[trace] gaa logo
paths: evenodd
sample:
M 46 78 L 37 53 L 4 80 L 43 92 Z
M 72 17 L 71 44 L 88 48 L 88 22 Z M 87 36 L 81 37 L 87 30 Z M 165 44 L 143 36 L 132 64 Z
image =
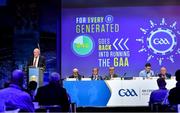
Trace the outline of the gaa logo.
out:
M 86 56 L 91 54 L 94 48 L 94 44 L 92 39 L 88 36 L 84 35 L 83 35 L 76 37 L 73 42 L 72 44 L 72 48 L 74 53 L 79 56 Z
M 151 32 L 150 33 L 147 39 L 147 42 L 148 48 L 156 54 L 166 55 L 164 54 L 171 52 L 175 46 L 176 44 L 176 42 L 175 37 L 177 37 L 173 34 L 172 30 L 168 29 L 158 28 Z
M 168 60 L 172 62 L 172 63 L 176 62 L 174 60 L 174 56 L 179 55 L 180 53 L 180 49 L 177 44 L 177 43 L 179 40 L 179 38 L 176 38 L 180 35 L 180 31 L 177 28 L 177 21 L 171 22 L 166 22 L 165 18 L 161 18 L 163 19 L 159 22 L 161 23 L 156 23 L 152 20 L 149 20 L 150 26 L 147 28 L 142 28 L 141 26 L 140 30 L 141 30 L 143 34 L 144 35 L 140 36 L 142 37 L 135 40 L 139 42 L 142 44 L 141 47 L 138 52 L 140 53 L 141 52 L 147 53 L 147 61 L 148 63 L 151 59 L 155 59 L 158 60 L 159 64 L 159 65 L 163 65 L 162 64 L 164 60 L 165 62 Z M 170 23 L 172 24 L 169 24 Z
M 165 45 L 170 44 L 167 38 L 155 38 L 153 41 L 154 44 L 156 45 L 160 44 L 161 45 Z
M 123 97 L 127 96 L 126 97 L 134 96 L 138 96 L 135 90 L 133 89 L 120 89 L 119 92 L 119 96 Z

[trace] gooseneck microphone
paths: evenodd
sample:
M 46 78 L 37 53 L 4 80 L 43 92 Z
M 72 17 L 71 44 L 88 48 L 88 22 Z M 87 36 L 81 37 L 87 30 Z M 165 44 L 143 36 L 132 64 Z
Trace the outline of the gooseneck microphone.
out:
M 122 77 L 125 77 L 127 73 L 125 72 Z
M 126 75 L 127 74 L 126 71 L 123 75 L 122 77 L 121 75 L 121 80 L 123 80 L 123 79 Z

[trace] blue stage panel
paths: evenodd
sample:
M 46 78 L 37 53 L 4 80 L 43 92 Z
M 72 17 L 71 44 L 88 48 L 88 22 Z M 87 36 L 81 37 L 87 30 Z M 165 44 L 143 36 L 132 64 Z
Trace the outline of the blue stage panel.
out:
M 109 89 L 104 81 L 77 81 L 79 82 L 73 81 L 64 81 L 64 87 L 66 88 L 67 92 L 71 97 L 71 101 L 76 103 L 78 107 L 79 106 L 106 106 L 111 96 L 111 93 Z

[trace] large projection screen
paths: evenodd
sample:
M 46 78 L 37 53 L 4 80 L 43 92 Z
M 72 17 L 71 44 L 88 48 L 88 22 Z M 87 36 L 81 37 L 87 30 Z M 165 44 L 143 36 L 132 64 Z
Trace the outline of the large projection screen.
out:
M 123 76 L 125 72 L 127 76 L 138 76 L 140 71 L 144 68 L 145 63 L 149 62 L 152 66 L 152 68 L 157 74 L 163 65 L 167 68 L 168 72 L 174 75 L 175 70 L 179 69 L 180 63 L 179 61 L 180 57 L 180 15 L 179 17 L 180 6 L 132 6 L 128 7 L 117 7 L 95 8 L 63 8 L 61 20 L 62 24 L 61 26 L 62 30 L 61 43 L 61 55 L 62 53 L 61 62 L 61 68 L 62 78 L 66 78 L 72 74 L 72 68 L 78 68 L 81 75 L 88 77 L 91 75 L 93 67 L 99 67 L 99 75 L 104 76 L 108 74 L 108 66 L 114 66 L 116 72 L 119 76 Z

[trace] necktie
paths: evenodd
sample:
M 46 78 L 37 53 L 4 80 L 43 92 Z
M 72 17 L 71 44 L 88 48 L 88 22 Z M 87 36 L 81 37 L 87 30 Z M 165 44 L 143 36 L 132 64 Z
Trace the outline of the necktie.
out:
M 96 75 L 94 75 L 93 80 L 96 80 Z
M 37 58 L 35 56 L 35 62 L 34 60 L 33 66 L 36 67 Z

